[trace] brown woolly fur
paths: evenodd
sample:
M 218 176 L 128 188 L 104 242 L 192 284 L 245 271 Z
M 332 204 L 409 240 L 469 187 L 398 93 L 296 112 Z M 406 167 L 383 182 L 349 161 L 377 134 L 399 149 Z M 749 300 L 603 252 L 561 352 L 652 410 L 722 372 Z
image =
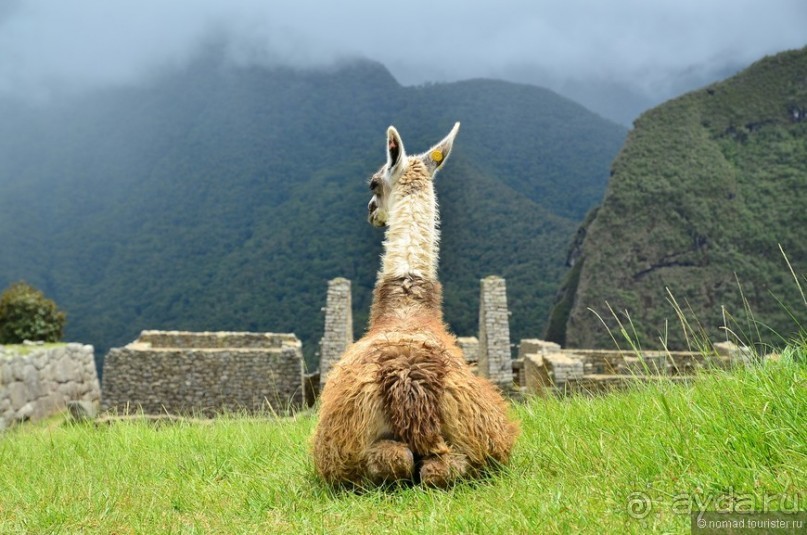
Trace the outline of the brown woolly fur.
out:
M 374 290 L 374 297 L 371 309 L 370 325 L 378 327 L 390 322 L 397 322 L 399 317 L 398 311 L 404 309 L 407 304 L 411 306 L 415 304 L 425 310 L 429 310 L 431 315 L 437 313 L 442 321 L 442 286 L 439 282 L 426 280 L 420 277 L 407 276 L 399 278 L 383 279 L 379 281 Z
M 372 180 L 385 182 L 374 187 L 374 196 L 369 206 L 371 222 L 383 221 L 388 225 L 384 259 L 374 293 L 369 330 L 362 339 L 350 346 L 330 373 L 321 396 L 320 417 L 313 439 L 313 457 L 318 474 L 330 484 L 378 484 L 415 479 L 428 486 L 445 487 L 464 476 L 475 475 L 491 464 L 505 464 L 518 434 L 518 426 L 507 418 L 507 404 L 498 390 L 488 381 L 473 374 L 442 318 L 442 287 L 433 274 L 437 259 L 437 217 L 432 178 L 449 154 L 458 124 L 447 138 L 423 155 L 407 158 L 399 135 L 391 126 L 388 132 L 388 163 Z M 389 220 L 373 212 L 389 209 Z M 439 160 L 429 160 L 437 152 Z

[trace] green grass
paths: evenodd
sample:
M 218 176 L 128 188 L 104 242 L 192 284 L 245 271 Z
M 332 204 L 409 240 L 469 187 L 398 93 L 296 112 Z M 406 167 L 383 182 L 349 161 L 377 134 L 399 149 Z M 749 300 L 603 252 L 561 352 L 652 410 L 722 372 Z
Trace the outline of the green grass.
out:
M 277 420 L 229 416 L 210 422 L 182 422 L 156 426 L 140 421 L 97 426 L 65 424 L 61 419 L 17 427 L 0 436 L 0 533 L 448 533 L 689 533 L 689 517 L 681 512 L 708 500 L 745 499 L 761 510 L 765 498 L 775 497 L 770 507 L 792 507 L 793 500 L 807 501 L 807 344 L 786 350 L 781 361 L 730 372 L 709 372 L 690 385 L 660 384 L 599 398 L 536 399 L 513 408 L 524 429 L 510 466 L 484 480 L 459 484 L 448 492 L 414 487 L 354 492 L 331 490 L 316 479 L 308 452 L 308 441 L 316 421 L 312 414 Z M 650 501 L 631 505 L 638 509 L 650 502 L 652 508 L 643 519 L 629 515 L 628 506 L 637 496 Z
M 41 345 L 12 344 L 6 345 L 0 344 L 0 357 L 12 358 L 18 356 L 24 356 L 38 350 L 49 349 L 66 345 L 66 343 L 58 342 L 54 343 L 45 343 Z

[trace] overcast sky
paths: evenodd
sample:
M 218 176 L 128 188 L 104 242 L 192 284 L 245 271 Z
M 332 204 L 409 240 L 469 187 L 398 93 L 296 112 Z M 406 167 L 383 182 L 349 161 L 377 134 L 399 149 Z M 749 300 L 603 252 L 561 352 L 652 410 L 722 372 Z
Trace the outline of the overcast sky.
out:
M 47 96 L 60 92 L 110 84 L 135 83 L 155 68 L 185 63 L 210 35 L 227 36 L 233 57 L 243 62 L 286 63 L 303 67 L 327 65 L 338 59 L 360 56 L 383 62 L 403 84 L 492 76 L 542 84 L 571 94 L 607 84 L 652 103 L 728 74 L 767 54 L 807 45 L 807 0 L 499 0 L 491 3 L 454 0 L 407 1 L 347 0 L 336 2 L 297 0 L 0 0 L 0 94 Z

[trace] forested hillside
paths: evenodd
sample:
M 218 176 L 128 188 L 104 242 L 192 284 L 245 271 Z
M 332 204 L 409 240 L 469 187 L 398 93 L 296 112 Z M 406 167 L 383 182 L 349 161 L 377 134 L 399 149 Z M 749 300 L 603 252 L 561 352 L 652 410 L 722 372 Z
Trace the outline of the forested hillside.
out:
M 656 347 L 665 337 L 672 348 L 687 345 L 670 301 L 673 296 L 697 331 L 701 327 L 714 340 L 725 339 L 724 322 L 738 335 L 749 342 L 780 343 L 803 325 L 807 310 L 779 246 L 784 250 L 803 285 L 807 263 L 807 48 L 764 58 L 736 76 L 674 100 L 645 113 L 637 122 L 613 167 L 612 178 L 602 206 L 581 229 L 569 262 L 574 264 L 554 313 L 549 337 L 574 347 L 593 347 L 614 343 L 590 307 L 616 326 L 607 309 L 607 301 L 625 323 L 627 310 L 641 344 Z
M 133 340 L 141 329 L 244 330 L 292 331 L 302 338 L 310 363 L 322 332 L 326 280 L 340 275 L 352 280 L 357 335 L 363 331 L 383 235 L 366 224 L 367 178 L 383 162 L 385 127 L 395 123 L 411 152 L 423 150 L 442 137 L 458 119 L 463 125 L 452 159 L 437 181 L 443 221 L 441 275 L 446 291 L 446 318 L 458 334 L 476 333 L 479 277 L 495 273 L 507 277 L 514 339 L 541 333 L 556 288 L 564 275 L 565 246 L 583 216 L 603 196 L 610 163 L 624 139 L 625 130 L 550 92 L 539 88 L 486 80 L 403 88 L 378 63 L 356 62 L 325 71 L 236 66 L 212 54 L 181 70 L 163 73 L 142 86 L 111 89 L 48 104 L 0 101 L 0 288 L 22 278 L 42 290 L 68 313 L 67 339 L 94 344 L 100 351 Z

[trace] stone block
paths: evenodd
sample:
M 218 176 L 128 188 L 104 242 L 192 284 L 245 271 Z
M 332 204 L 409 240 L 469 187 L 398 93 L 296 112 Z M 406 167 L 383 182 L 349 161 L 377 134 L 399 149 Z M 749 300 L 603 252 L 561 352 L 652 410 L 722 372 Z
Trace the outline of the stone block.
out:
M 561 346 L 556 343 L 538 339 L 521 339 L 519 346 L 518 358 L 523 358 L 528 354 L 540 354 L 555 353 L 561 351 Z
M 24 367 L 26 363 L 24 359 L 19 357 L 10 359 L 7 363 L 8 365 L 9 378 L 13 381 L 20 381 L 20 382 L 24 380 Z
M 79 375 L 76 364 L 72 358 L 66 354 L 63 353 L 60 357 L 56 359 L 52 366 L 51 371 L 52 376 L 58 383 L 66 383 L 78 377 Z
M 76 383 L 70 382 L 65 383 L 59 383 L 57 390 L 66 404 L 67 400 L 78 399 L 78 388 Z
M 729 341 L 715 343 L 713 346 L 718 356 L 727 358 L 731 364 L 747 364 L 751 363 L 753 356 L 751 349 L 745 346 L 741 347 Z
M 76 399 L 81 399 L 85 397 L 89 393 L 91 389 L 91 385 L 89 381 L 83 381 L 75 384 L 75 389 Z
M 29 393 L 29 397 L 38 397 L 40 390 L 40 371 L 31 363 L 27 363 L 21 367 L 22 375 L 22 381 Z
M 36 405 L 32 402 L 28 402 L 16 411 L 15 416 L 15 420 L 20 421 L 25 421 L 33 419 L 35 415 L 36 411 Z
M 39 371 L 43 370 L 49 362 L 49 354 L 46 352 L 40 352 L 32 356 L 30 360 L 32 365 Z
M 44 396 L 37 399 L 36 402 L 38 409 L 43 415 L 49 415 L 59 411 L 65 405 L 59 404 L 60 398 L 58 392 L 52 391 L 48 391 Z
M 18 381 L 15 381 L 7 386 L 8 394 L 8 398 L 10 402 L 12 410 L 16 411 L 22 408 L 29 400 L 27 390 L 22 382 Z
M 566 382 L 583 378 L 584 368 L 582 359 L 568 354 L 557 352 L 543 355 L 543 360 L 547 369 L 548 375 L 553 385 L 562 391 L 565 386 Z
M 479 346 L 479 341 L 477 337 L 457 337 L 457 343 L 463 353 L 466 362 L 478 362 Z
M 96 404 L 86 401 L 69 401 L 67 404 L 68 411 L 72 420 L 78 422 L 91 420 L 97 417 L 98 412 Z

